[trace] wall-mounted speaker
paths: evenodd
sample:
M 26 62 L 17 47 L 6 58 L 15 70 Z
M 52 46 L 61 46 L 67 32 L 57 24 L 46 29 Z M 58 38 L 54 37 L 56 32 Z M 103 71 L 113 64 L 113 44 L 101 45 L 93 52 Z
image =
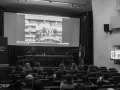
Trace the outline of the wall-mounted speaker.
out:
M 104 24 L 104 30 L 106 33 L 109 32 L 109 24 Z

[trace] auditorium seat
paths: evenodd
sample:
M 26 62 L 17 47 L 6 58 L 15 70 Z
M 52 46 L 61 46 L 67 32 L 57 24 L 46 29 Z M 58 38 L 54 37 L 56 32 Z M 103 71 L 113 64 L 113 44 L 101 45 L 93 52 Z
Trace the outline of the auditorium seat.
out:
M 115 88 L 115 84 L 110 84 L 108 85 L 102 85 L 101 88 Z
M 96 77 L 98 73 L 99 72 L 92 72 L 90 73 L 89 73 L 86 75 L 90 78 L 91 77 Z
M 53 85 L 54 86 L 60 86 L 61 82 L 62 81 L 55 81 Z
M 40 79 L 42 83 L 43 88 L 45 86 L 50 86 L 50 82 L 49 79 Z
M 108 71 L 112 71 L 117 69 L 116 68 L 109 68 Z
M 77 73 L 76 75 L 79 79 L 83 79 L 81 78 L 85 75 L 82 73 Z
M 89 80 L 94 84 L 96 84 L 97 78 L 98 77 L 90 77 Z
M 116 73 L 111 73 L 110 75 L 111 79 L 113 76 L 120 76 L 120 73 L 114 72 Z
M 60 87 L 58 86 L 47 86 L 42 89 L 44 90 L 60 90 Z
M 96 90 L 98 89 L 98 85 L 89 85 L 84 87 L 87 89 Z
M 118 84 L 117 84 L 116 88 L 120 88 L 120 83 Z
M 112 81 L 113 79 L 113 84 L 118 85 L 116 84 L 120 83 L 120 76 L 113 76 Z

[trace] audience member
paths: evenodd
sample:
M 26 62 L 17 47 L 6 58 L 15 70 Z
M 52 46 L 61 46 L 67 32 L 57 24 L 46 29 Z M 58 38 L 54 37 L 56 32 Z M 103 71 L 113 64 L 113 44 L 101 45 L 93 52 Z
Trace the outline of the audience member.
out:
M 112 84 L 111 83 L 108 79 L 109 79 L 109 77 L 108 73 L 104 73 L 101 79 L 97 81 L 97 84 L 100 88 L 102 85 Z
M 73 82 L 72 75 L 68 74 L 66 76 L 66 81 L 65 82 L 61 82 L 60 89 L 60 90 L 69 89 L 73 89 L 73 86 L 76 84 Z
M 52 80 L 51 85 L 54 85 L 54 82 L 57 81 L 63 81 L 64 79 L 62 77 L 62 72 L 61 71 L 57 71 L 56 73 L 56 77 Z
M 73 71 L 78 71 L 77 65 L 74 63 L 72 63 L 72 67 L 69 69 Z
M 40 64 L 40 62 L 36 62 L 36 67 L 33 67 L 35 68 L 33 69 L 38 71 L 39 70 L 43 70 L 43 68 Z
M 89 72 L 97 72 L 97 70 L 93 68 L 95 67 L 92 65 L 90 65 L 88 71 Z
M 25 66 L 26 67 L 23 67 L 24 72 L 25 71 L 29 71 L 33 69 L 30 67 L 30 63 L 26 63 Z
M 58 70 L 62 71 L 66 70 L 64 65 L 65 64 L 61 63 Z
M 15 90 L 16 90 L 21 86 L 25 84 L 25 80 L 26 74 L 25 72 L 21 72 L 21 76 L 20 74 L 21 78 L 19 80 L 18 79 L 14 85 Z
M 76 83 L 73 87 L 73 90 L 85 90 L 85 86 L 84 85 L 80 83 Z
M 88 75 L 87 77 L 86 75 L 82 77 L 82 83 L 85 85 L 93 85 L 93 83 L 88 79 Z
M 33 86 L 32 90 L 42 90 L 43 86 L 42 88 L 42 83 L 40 79 L 38 79 L 33 82 Z
M 19 71 L 19 66 L 18 64 L 15 68 L 15 69 L 12 70 L 11 74 L 20 74 Z
M 40 79 L 45 78 L 45 76 L 43 74 L 43 70 L 39 70 L 37 71 L 38 75 L 39 80 Z
M 97 82 L 101 80 L 102 78 L 103 73 L 102 72 L 98 72 L 96 78 L 97 76 Z
M 34 77 L 33 76 L 29 74 L 29 75 L 26 76 L 25 80 L 25 84 L 18 89 L 19 90 L 25 89 L 28 88 L 32 88 L 33 84 Z

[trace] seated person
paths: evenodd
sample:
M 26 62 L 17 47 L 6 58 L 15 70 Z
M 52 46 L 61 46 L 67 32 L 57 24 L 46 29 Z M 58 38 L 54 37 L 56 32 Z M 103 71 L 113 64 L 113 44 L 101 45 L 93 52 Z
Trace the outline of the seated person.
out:
M 47 70 L 47 74 L 46 78 L 49 79 L 50 83 L 51 83 L 51 82 L 55 77 L 54 73 L 52 69 L 48 69 L 50 70 Z
M 62 77 L 62 72 L 61 71 L 57 71 L 56 73 L 56 77 L 52 80 L 51 85 L 54 85 L 54 82 L 57 81 L 63 81 L 64 79 Z
M 85 86 L 84 85 L 80 83 L 76 83 L 73 87 L 73 90 L 85 90 Z
M 93 84 L 88 78 L 88 76 L 83 76 L 82 79 L 82 83 L 85 85 L 93 85 Z
M 25 72 L 21 72 L 21 78 L 19 80 L 18 79 L 14 85 L 15 90 L 16 90 L 21 86 L 25 84 L 25 80 L 26 74 Z
M 99 86 L 97 87 L 101 87 L 103 85 L 107 85 L 112 83 L 108 80 L 109 78 L 109 77 L 108 73 L 104 73 L 101 79 L 96 82 L 98 83 L 95 83 Z
M 77 65 L 74 63 L 72 63 L 72 67 L 69 69 L 73 71 L 78 71 Z
M 18 64 L 15 68 L 15 69 L 12 70 L 11 74 L 20 74 L 19 71 L 19 66 Z
M 44 67 L 40 66 L 40 62 L 36 62 L 36 67 L 33 67 L 35 68 L 33 69 L 38 71 L 39 70 L 43 70 L 43 68 Z
M 88 65 L 84 65 L 83 68 L 84 69 L 81 71 L 79 71 L 85 75 L 87 74 L 88 70 Z
M 101 80 L 103 73 L 102 72 L 98 72 L 97 77 L 96 75 L 97 79 L 97 82 Z
M 33 69 L 30 67 L 30 63 L 26 63 L 25 66 L 24 68 L 23 66 L 23 70 L 26 71 L 31 71 Z
M 32 90 L 43 90 L 42 87 L 43 89 L 42 84 L 42 83 L 40 79 L 38 79 L 33 82 L 33 86 Z
M 58 70 L 63 71 L 65 71 L 66 70 L 64 65 L 65 64 L 61 63 Z
M 73 89 L 73 86 L 76 84 L 73 82 L 72 75 L 68 74 L 66 76 L 66 81 L 65 82 L 61 82 L 60 89 L 60 90 L 69 89 Z
M 89 72 L 97 72 L 97 70 L 93 68 L 95 67 L 92 65 L 90 65 L 88 71 Z
M 26 89 L 31 88 L 32 88 L 33 84 L 34 77 L 33 76 L 29 74 L 29 75 L 26 76 L 25 80 L 25 84 L 21 86 L 18 90 Z
M 45 76 L 43 74 L 43 70 L 39 70 L 37 71 L 38 75 L 38 78 L 41 79 L 45 78 Z

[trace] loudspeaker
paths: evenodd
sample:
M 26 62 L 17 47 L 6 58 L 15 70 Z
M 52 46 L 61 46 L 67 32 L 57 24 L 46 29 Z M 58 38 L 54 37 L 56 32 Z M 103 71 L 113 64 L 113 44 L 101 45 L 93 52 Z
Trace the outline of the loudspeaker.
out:
M 104 24 L 104 30 L 105 32 L 109 32 L 109 24 Z

